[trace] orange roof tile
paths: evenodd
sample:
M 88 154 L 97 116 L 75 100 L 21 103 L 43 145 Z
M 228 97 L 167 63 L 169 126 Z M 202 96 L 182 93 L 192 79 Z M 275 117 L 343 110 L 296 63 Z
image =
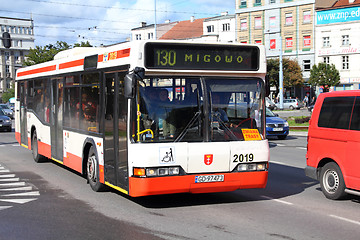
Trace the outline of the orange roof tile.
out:
M 160 38 L 160 39 L 169 40 L 176 40 L 193 38 L 197 38 L 202 36 L 203 34 L 203 21 L 207 18 L 203 18 L 201 19 L 195 19 L 192 23 L 190 20 L 184 21 L 182 21 L 178 23 Z
M 333 6 L 333 8 L 344 7 L 350 7 L 354 5 L 354 6 L 359 5 L 360 5 L 360 0 L 356 0 L 352 3 L 349 3 L 349 0 L 338 0 Z

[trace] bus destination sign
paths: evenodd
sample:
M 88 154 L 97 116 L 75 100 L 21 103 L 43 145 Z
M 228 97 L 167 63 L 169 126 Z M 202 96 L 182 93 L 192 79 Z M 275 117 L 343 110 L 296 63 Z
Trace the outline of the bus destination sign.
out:
M 259 48 L 255 46 L 233 45 L 218 45 L 196 44 L 187 44 L 165 43 L 147 43 L 145 46 L 145 67 L 151 69 L 164 69 L 195 70 L 222 70 L 245 71 L 257 71 L 259 68 Z

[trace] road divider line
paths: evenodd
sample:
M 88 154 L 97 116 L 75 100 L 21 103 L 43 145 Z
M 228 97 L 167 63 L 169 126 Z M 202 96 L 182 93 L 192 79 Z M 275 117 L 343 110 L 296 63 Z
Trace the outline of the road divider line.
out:
M 31 191 L 33 192 L 29 192 L 17 193 L 11 194 L 1 195 L 1 197 L 11 197 L 26 196 L 38 196 L 40 195 L 39 191 Z
M 15 177 L 15 174 L 7 174 L 3 175 L 0 175 L 0 178 L 11 178 Z
M 331 217 L 344 221 L 355 224 L 360 225 L 360 222 L 358 221 L 353 220 L 349 219 L 334 215 L 328 215 Z
M 286 201 L 285 201 L 277 199 L 263 195 L 261 197 L 265 198 L 266 199 L 271 200 L 284 204 L 288 205 L 292 205 L 294 204 Z
M 20 180 L 19 178 L 0 178 L 0 182 L 16 182 Z

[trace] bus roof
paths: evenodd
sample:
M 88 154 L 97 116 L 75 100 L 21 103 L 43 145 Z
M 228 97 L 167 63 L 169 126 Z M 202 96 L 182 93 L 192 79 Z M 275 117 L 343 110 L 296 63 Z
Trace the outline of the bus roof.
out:
M 263 77 L 266 73 L 266 62 L 264 46 L 246 44 L 230 43 L 216 43 L 200 42 L 178 41 L 166 41 L 158 40 L 156 41 L 137 41 L 121 43 L 107 47 L 80 47 L 67 50 L 58 53 L 54 58 L 54 60 L 18 69 L 16 76 L 16 80 L 22 80 L 40 77 L 51 76 L 67 73 L 76 72 L 80 72 L 85 70 L 102 69 L 126 65 L 130 66 L 130 69 L 137 67 L 141 67 L 145 68 L 147 74 L 152 74 L 165 75 L 171 73 L 175 75 L 194 75 L 198 74 L 205 75 L 221 75 L 221 74 L 237 76 L 241 72 L 245 72 L 252 76 L 258 76 Z M 220 69 L 214 70 L 199 69 L 195 70 L 185 69 L 155 69 L 157 68 L 147 69 L 145 65 L 145 46 L 147 43 L 188 45 L 203 46 L 231 46 L 235 47 L 244 46 L 256 47 L 260 49 L 259 53 L 259 66 L 257 70 L 243 71 L 235 69 L 229 70 L 224 70 Z

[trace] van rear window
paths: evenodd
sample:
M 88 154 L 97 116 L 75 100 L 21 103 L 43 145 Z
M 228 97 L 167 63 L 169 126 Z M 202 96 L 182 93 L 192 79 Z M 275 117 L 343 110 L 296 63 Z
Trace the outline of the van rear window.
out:
M 349 129 L 350 118 L 354 102 L 355 97 L 329 97 L 325 98 L 320 112 L 318 123 L 319 127 L 331 128 L 344 129 Z

